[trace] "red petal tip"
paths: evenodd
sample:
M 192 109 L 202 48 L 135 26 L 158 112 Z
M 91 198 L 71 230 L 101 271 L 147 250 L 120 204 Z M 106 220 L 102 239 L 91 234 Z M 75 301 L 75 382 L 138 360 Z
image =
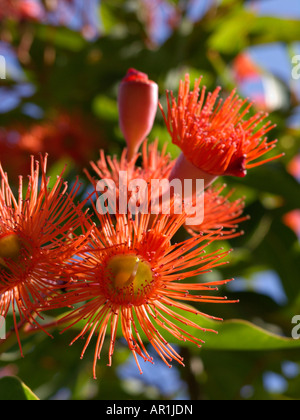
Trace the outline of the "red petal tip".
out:
M 123 78 L 122 82 L 139 82 L 150 83 L 149 79 L 147 74 L 139 71 L 133 68 L 130 68 L 127 73 L 125 77 Z

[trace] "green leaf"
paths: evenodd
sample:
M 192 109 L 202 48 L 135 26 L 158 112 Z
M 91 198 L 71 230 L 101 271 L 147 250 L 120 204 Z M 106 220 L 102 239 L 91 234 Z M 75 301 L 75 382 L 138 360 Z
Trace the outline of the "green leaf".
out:
M 299 21 L 290 19 L 284 19 L 276 17 L 263 16 L 263 17 L 256 18 L 253 22 L 250 33 L 254 38 L 254 43 L 260 43 L 262 44 L 270 42 L 287 42 L 287 43 L 299 40 L 300 32 Z
M 290 20 L 273 17 L 258 17 L 250 11 L 237 8 L 230 14 L 215 20 L 213 23 L 214 29 L 209 39 L 209 47 L 226 54 L 235 54 L 239 52 L 250 44 L 252 39 L 252 44 L 261 44 L 277 42 L 292 42 L 298 40 L 300 33 L 299 22 L 296 20 Z
M 185 326 L 184 330 L 193 336 L 199 338 L 205 342 L 202 346 L 203 350 L 242 351 L 267 351 L 300 349 L 300 339 L 296 340 L 278 335 L 257 326 L 250 322 L 245 320 L 235 319 L 223 321 L 216 321 L 199 315 L 189 314 L 181 310 L 176 310 L 176 312 L 190 320 L 202 328 L 215 331 L 216 333 L 209 331 L 203 332 L 197 328 L 193 327 Z M 163 336 L 169 343 L 180 344 L 172 335 L 164 330 L 159 329 Z M 195 344 L 191 342 L 187 341 L 181 345 L 193 348 Z M 141 335 L 146 343 L 147 341 L 143 333 Z M 291 324 L 291 333 L 295 325 Z M 177 323 L 182 329 L 182 324 Z
M 291 176 L 280 163 L 274 163 L 249 170 L 247 177 L 241 179 L 235 178 L 235 183 L 250 187 L 257 191 L 270 193 L 284 198 L 284 211 L 287 212 L 294 209 L 300 208 L 300 188 L 299 184 L 294 177 Z
M 104 2 L 101 2 L 100 11 L 101 20 L 105 33 L 110 33 L 111 30 L 115 27 L 118 22 L 116 17 L 110 7 L 110 5 Z
M 241 0 L 221 0 L 220 5 L 221 6 L 235 6 L 243 3 L 243 1 Z
M 112 121 L 116 123 L 117 125 L 118 121 L 118 108 L 116 100 L 111 99 L 104 95 L 97 95 L 93 103 L 93 110 L 95 114 L 97 116 L 106 120 Z
M 67 28 L 62 27 L 56 30 L 56 28 L 50 27 L 43 25 L 37 27 L 36 33 L 36 37 L 40 39 L 41 41 L 45 42 L 49 42 L 53 43 L 57 47 L 64 48 L 70 51 L 77 52 L 81 50 L 86 44 L 85 40 L 80 33 L 78 33 Z
M 246 320 L 235 319 L 223 321 L 216 321 L 200 315 L 196 315 L 185 311 L 176 309 L 173 306 L 172 310 L 196 324 L 201 328 L 214 331 L 216 332 L 206 331 L 204 332 L 195 327 L 183 326 L 178 322 L 174 321 L 180 328 L 184 328 L 187 333 L 204 341 L 203 349 L 216 350 L 253 351 L 264 351 L 285 350 L 300 349 L 300 339 L 296 340 L 292 338 L 287 338 L 263 329 Z M 173 343 L 180 344 L 180 341 L 177 341 L 172 334 L 159 327 L 159 331 L 168 342 Z M 86 321 L 81 321 L 71 327 L 74 330 L 82 329 Z M 148 341 L 144 333 L 138 327 L 140 335 L 145 343 Z M 181 345 L 189 347 L 195 347 L 194 343 L 186 341 Z M 121 324 L 118 327 L 118 336 L 121 337 L 122 333 Z M 295 325 L 291 324 L 291 333 Z
M 289 228 L 282 224 L 276 223 L 272 223 L 269 230 L 266 233 L 264 239 L 257 248 L 253 250 L 253 255 L 256 260 L 261 262 L 264 261 L 269 264 L 270 268 L 275 269 L 281 279 L 286 294 L 290 301 L 296 299 L 300 292 L 300 286 L 299 282 L 294 280 L 298 278 L 300 259 L 300 254 L 294 247 L 296 238 L 293 232 Z
M 265 351 L 284 350 L 300 348 L 300 340 L 295 340 L 291 338 L 283 337 L 263 329 L 245 320 L 232 320 L 221 322 L 204 319 L 200 319 L 199 325 L 217 330 L 219 334 L 205 333 L 205 343 L 203 346 L 204 349 L 227 350 L 252 351 Z M 193 332 L 198 335 L 196 330 Z M 291 331 L 293 327 L 291 323 Z
M 0 400 L 4 401 L 7 400 L 13 400 L 15 401 L 28 400 L 36 401 L 40 399 L 30 390 L 28 386 L 23 383 L 19 378 L 15 377 L 5 377 L 0 379 Z
M 256 18 L 254 14 L 245 10 L 235 10 L 232 14 L 224 19 L 217 20 L 212 23 L 217 26 L 215 26 L 215 30 L 210 37 L 208 41 L 209 47 L 223 53 L 229 54 L 236 53 L 240 51 L 247 46 L 248 41 L 247 40 L 249 32 L 249 28 L 251 28 Z

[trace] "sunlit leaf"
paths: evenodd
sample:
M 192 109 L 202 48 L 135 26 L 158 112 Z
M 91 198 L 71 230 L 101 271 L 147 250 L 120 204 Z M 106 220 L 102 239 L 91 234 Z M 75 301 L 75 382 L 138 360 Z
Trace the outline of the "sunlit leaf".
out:
M 0 379 L 0 400 L 4 401 L 7 400 L 34 400 L 36 401 L 40 399 L 32 392 L 28 386 L 24 384 L 21 380 L 16 377 L 5 377 Z

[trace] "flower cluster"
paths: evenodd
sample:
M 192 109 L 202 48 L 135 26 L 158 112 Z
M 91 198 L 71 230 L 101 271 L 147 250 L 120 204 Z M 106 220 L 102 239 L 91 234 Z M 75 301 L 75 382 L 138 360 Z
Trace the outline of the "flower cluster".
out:
M 238 224 L 245 220 L 243 198 L 232 200 L 233 191 L 223 194 L 225 187 L 210 185 L 218 175 L 244 176 L 247 169 L 276 158 L 272 157 L 258 162 L 252 162 L 272 149 L 276 142 L 268 142 L 264 135 L 272 128 L 269 122 L 262 124 L 266 117 L 258 114 L 246 119 L 250 107 L 233 92 L 223 103 L 217 101 L 219 89 L 205 98 L 205 88 L 199 94 L 199 80 L 193 91 L 189 91 L 189 78 L 180 84 L 178 101 L 169 93 L 167 116 L 160 106 L 173 142 L 182 149 L 182 155 L 176 160 L 172 160 L 165 146 L 160 152 L 157 141 L 149 145 L 146 139 L 152 127 L 158 106 L 158 86 L 143 73 L 130 69 L 120 86 L 118 99 L 121 129 L 128 146 L 119 158 L 107 156 L 101 149 L 99 162 L 91 162 L 92 173 L 85 171 L 93 191 L 90 197 L 77 204 L 76 199 L 80 185 L 76 181 L 70 190 L 61 175 L 54 181 L 46 177 L 47 155 L 41 155 L 39 163 L 32 158 L 28 187 L 24 189 L 22 176 L 19 181 L 19 191 L 16 197 L 9 185 L 8 177 L 0 165 L 0 315 L 5 316 L 12 307 L 14 327 L 21 348 L 20 330 L 25 326 L 34 329 L 48 331 L 51 325 L 42 322 L 42 312 L 54 309 L 69 309 L 55 324 L 64 326 L 64 331 L 78 324 L 79 332 L 72 342 L 85 337 L 83 356 L 92 339 L 96 339 L 93 372 L 96 379 L 96 367 L 108 335 L 108 361 L 111 366 L 117 335 L 123 335 L 141 373 L 140 360 L 154 362 L 148 353 L 146 343 L 150 343 L 168 367 L 173 360 L 183 365 L 183 359 L 167 340 L 166 336 L 175 341 L 190 341 L 201 347 L 205 332 L 216 332 L 204 328 L 190 319 L 188 314 L 195 314 L 214 319 L 219 319 L 202 311 L 202 303 L 223 303 L 231 301 L 215 292 L 232 278 L 208 283 L 203 275 L 226 263 L 227 251 L 210 249 L 211 242 L 240 235 Z M 166 185 L 173 188 L 177 173 L 179 181 L 203 175 L 204 181 L 200 190 L 192 188 L 187 200 L 182 198 L 187 188 L 185 183 L 180 191 L 167 191 Z M 204 216 L 192 225 L 187 223 L 189 206 L 197 205 L 200 197 Z M 153 189 L 147 188 L 156 180 L 159 187 L 155 192 L 156 205 L 153 207 Z M 185 239 L 177 244 L 175 237 L 182 228 Z M 112 213 L 106 202 L 112 194 L 114 198 Z M 167 196 L 169 201 L 167 213 L 164 204 Z M 200 333 L 191 334 L 190 327 Z M 104 181 L 107 188 L 98 187 Z M 142 153 L 137 152 L 142 143 Z

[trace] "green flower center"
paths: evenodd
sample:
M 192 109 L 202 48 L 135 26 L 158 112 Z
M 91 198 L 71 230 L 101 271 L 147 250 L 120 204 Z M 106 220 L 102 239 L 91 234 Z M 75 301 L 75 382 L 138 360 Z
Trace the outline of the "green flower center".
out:
M 10 260 L 16 262 L 18 259 L 20 255 L 21 247 L 21 243 L 19 238 L 17 234 L 13 233 L 9 234 L 7 234 L 0 237 L 0 265 L 8 269 L 8 265 Z
M 105 288 L 109 298 L 112 302 L 120 304 L 134 304 L 136 305 L 143 304 L 149 295 L 153 288 L 154 279 L 151 267 L 149 263 L 145 261 L 140 257 L 132 254 L 126 255 L 116 255 L 109 260 L 104 270 Z

